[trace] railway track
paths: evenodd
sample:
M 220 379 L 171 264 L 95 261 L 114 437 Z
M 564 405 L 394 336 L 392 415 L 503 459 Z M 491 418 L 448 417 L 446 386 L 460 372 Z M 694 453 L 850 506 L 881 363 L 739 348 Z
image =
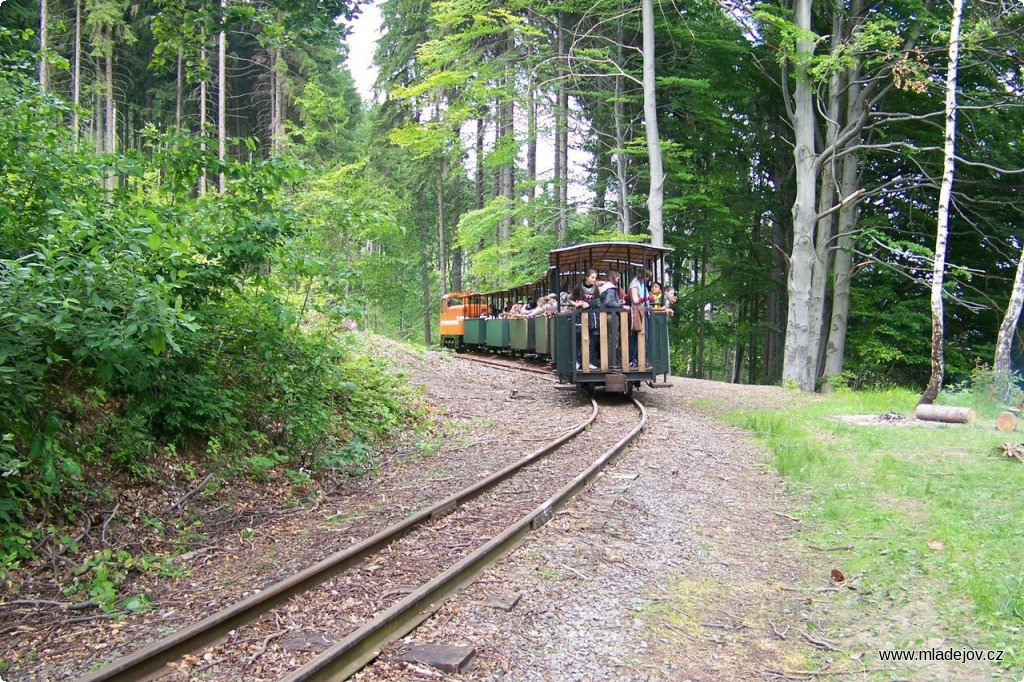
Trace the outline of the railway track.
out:
M 494 560 L 520 543 L 527 533 L 545 523 L 560 506 L 585 485 L 643 429 L 647 415 L 639 403 L 601 407 L 593 400 L 591 415 L 567 433 L 490 476 L 336 554 L 229 607 L 81 678 L 85 681 L 145 679 L 164 670 L 168 663 L 198 679 L 244 679 L 248 662 L 230 654 L 239 642 L 264 639 L 264 649 L 280 630 L 282 618 L 289 623 L 288 632 L 319 633 L 349 632 L 321 653 L 290 667 L 281 680 L 344 680 L 374 658 L 382 646 L 411 631 Z M 622 410 L 640 414 L 624 436 L 622 424 L 631 421 Z M 198 661 L 190 671 L 184 660 Z M 194 655 L 207 648 L 201 659 Z M 437 561 L 437 554 L 450 554 Z
M 520 359 L 514 359 L 503 356 L 506 359 L 497 359 L 499 356 L 492 356 L 482 357 L 474 355 L 464 354 L 460 354 L 458 357 L 463 360 L 487 366 L 508 370 L 512 370 L 547 377 L 545 378 L 554 379 L 554 375 L 551 369 L 543 368 Z

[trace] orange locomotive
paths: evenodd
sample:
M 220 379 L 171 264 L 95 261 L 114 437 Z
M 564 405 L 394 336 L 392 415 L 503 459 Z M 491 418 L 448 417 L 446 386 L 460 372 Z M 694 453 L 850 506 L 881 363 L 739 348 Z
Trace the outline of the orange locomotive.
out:
M 465 330 L 465 319 L 477 319 L 484 315 L 490 315 L 491 307 L 483 295 L 475 292 L 453 292 L 443 296 L 441 303 L 440 330 L 443 346 L 457 348 L 461 345 Z

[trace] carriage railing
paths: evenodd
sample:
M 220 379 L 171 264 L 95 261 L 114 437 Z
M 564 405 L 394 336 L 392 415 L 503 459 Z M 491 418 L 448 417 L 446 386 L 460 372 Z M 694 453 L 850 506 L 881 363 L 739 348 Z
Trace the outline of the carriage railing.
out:
M 577 372 L 581 373 L 619 371 L 651 371 L 647 356 L 647 332 L 651 310 L 644 310 L 637 332 L 637 366 L 631 369 L 629 361 L 630 312 L 627 308 L 617 311 L 574 309 L 574 326 L 579 332 L 573 343 L 575 357 L 579 359 Z M 597 369 L 591 369 L 591 344 L 597 344 L 599 361 L 596 365 Z M 590 315 L 596 315 L 596 327 L 591 330 L 590 323 Z

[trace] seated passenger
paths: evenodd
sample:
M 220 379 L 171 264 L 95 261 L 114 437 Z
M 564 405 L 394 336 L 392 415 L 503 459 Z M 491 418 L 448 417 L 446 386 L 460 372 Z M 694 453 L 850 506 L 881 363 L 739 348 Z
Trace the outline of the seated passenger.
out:
M 558 297 L 554 294 L 550 294 L 540 298 L 537 302 L 536 306 L 531 310 L 525 313 L 524 316 L 529 319 L 543 315 L 552 315 L 558 312 Z

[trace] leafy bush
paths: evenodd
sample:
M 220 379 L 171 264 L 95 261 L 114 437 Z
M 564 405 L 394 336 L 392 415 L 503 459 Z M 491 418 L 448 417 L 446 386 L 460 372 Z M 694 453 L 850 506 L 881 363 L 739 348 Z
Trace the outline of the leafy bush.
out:
M 73 512 L 84 497 L 100 494 L 84 485 L 112 472 L 147 479 L 155 454 L 201 443 L 219 443 L 206 452 L 213 465 L 228 469 L 227 459 L 248 464 L 240 469 L 256 475 L 271 466 L 312 469 L 321 457 L 336 467 L 363 461 L 365 446 L 415 413 L 406 391 L 353 339 L 334 337 L 329 326 L 307 328 L 298 324 L 294 291 L 295 262 L 312 262 L 307 253 L 316 246 L 296 228 L 307 223 L 286 189 L 301 178 L 302 168 L 283 157 L 249 164 L 220 163 L 192 139 L 148 131 L 151 157 L 107 158 L 72 143 L 66 128 L 67 107 L 40 91 L 25 67 L 0 72 L 0 251 L 0 475 L 0 563 L 11 563 L 30 554 L 34 535 L 21 529 L 31 515 L 45 508 L 52 521 Z M 229 187 L 224 195 L 192 196 L 202 168 L 227 175 Z M 105 180 L 115 169 L 121 181 L 114 191 L 105 190 Z M 330 309 L 344 310 L 343 303 L 335 299 Z
M 984 416 L 994 416 L 1010 405 L 1021 405 L 1024 400 L 1024 393 L 1021 389 L 1022 379 L 1019 374 L 1013 372 L 1009 378 L 998 375 L 986 364 L 978 364 L 971 373 L 970 378 L 950 386 L 942 392 L 941 399 L 943 403 L 972 408 Z

